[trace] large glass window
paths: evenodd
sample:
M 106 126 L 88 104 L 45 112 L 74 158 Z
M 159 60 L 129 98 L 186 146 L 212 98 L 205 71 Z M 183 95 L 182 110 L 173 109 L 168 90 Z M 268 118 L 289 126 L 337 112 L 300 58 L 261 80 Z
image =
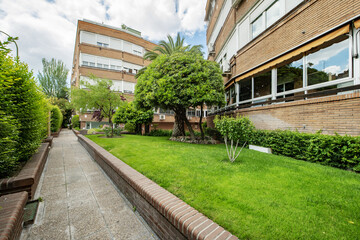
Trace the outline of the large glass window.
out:
M 265 30 L 265 27 L 264 14 L 262 14 L 251 24 L 252 26 L 252 38 L 254 38 L 260 34 L 261 32 Z
M 321 49 L 308 55 L 306 59 L 308 86 L 312 85 L 326 82 L 347 77 L 349 77 L 349 40 L 348 38 L 342 41 Z
M 303 59 L 301 58 L 297 60 L 296 60 L 277 69 L 277 93 L 279 93 L 296 89 L 304 87 L 303 86 Z M 289 94 L 284 97 L 293 96 L 293 94 Z
M 265 96 L 271 94 L 271 70 L 266 72 L 255 76 L 254 79 L 254 98 Z
M 276 1 L 271 7 L 266 10 L 266 27 L 268 27 L 270 26 L 274 23 L 279 19 L 280 19 L 281 15 L 281 5 L 279 1 Z
M 252 82 L 251 78 L 249 78 L 239 81 L 239 99 L 240 103 L 242 101 L 248 100 L 252 98 Z

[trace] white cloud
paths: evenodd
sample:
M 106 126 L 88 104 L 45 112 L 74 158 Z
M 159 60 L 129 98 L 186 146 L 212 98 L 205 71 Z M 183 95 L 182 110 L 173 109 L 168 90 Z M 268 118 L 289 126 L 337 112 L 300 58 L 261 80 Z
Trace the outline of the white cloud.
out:
M 340 66 L 333 65 L 333 66 L 326 67 L 323 71 L 327 73 L 335 74 L 337 75 L 342 72 L 343 72 Z
M 149 40 L 154 41 L 165 39 L 167 34 L 175 36 L 177 32 L 182 32 L 187 36 L 192 36 L 197 31 L 203 31 L 205 26 L 204 19 L 206 1 L 178 0 L 178 9 L 175 0 L 78 0 L 55 0 L 50 1 L 40 0 L 0 0 L 0 30 L 4 31 L 12 36 L 18 36 L 19 54 L 21 61 L 28 63 L 31 69 L 34 69 L 35 77 L 42 68 L 41 59 L 44 57 L 48 59 L 54 58 L 63 60 L 71 72 L 73 54 L 76 31 L 77 19 L 87 19 L 119 27 L 123 24 L 127 25 L 142 32 L 142 35 Z M 5 38 L 0 35 L 0 40 Z

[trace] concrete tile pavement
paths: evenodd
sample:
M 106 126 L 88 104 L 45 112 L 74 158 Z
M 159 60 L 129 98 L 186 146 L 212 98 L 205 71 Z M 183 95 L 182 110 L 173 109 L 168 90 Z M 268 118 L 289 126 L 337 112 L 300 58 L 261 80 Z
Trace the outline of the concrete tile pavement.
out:
M 44 200 L 39 206 L 35 223 L 24 229 L 21 236 L 21 240 L 42 239 L 138 239 L 158 239 L 140 216 L 132 210 L 132 207 L 116 188 L 77 140 L 76 136 L 69 130 L 62 130 L 59 137 L 54 139 L 53 145 L 39 185 L 34 198 L 40 197 Z

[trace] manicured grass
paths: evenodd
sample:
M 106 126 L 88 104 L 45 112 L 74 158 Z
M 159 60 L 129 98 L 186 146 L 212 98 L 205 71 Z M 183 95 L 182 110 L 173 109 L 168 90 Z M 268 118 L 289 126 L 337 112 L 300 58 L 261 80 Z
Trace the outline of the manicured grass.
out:
M 266 154 L 244 149 L 237 161 L 232 164 L 228 161 L 224 145 L 196 145 L 169 141 L 166 137 L 149 137 L 126 135 L 122 138 L 108 139 L 95 136 L 87 136 L 93 140 L 123 161 L 159 184 L 237 236 L 241 239 L 360 239 L 360 174 L 284 157 Z

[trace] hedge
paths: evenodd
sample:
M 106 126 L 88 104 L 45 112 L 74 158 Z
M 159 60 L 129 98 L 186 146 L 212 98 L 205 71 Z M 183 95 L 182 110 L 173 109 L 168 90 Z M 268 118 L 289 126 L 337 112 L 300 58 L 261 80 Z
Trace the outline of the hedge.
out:
M 303 133 L 286 130 L 275 130 L 271 131 L 267 130 L 255 130 L 249 140 L 250 144 L 271 148 L 274 154 L 286 156 L 301 160 L 307 161 L 344 169 L 348 169 L 356 171 L 360 171 L 360 137 L 333 135 L 324 135 L 319 132 L 315 134 L 307 133 Z
M 55 105 L 53 105 L 51 109 L 51 132 L 57 132 L 60 128 L 62 124 L 63 120 L 63 116 L 59 107 Z
M 48 107 L 48 103 L 43 94 L 36 84 L 32 74 L 27 65 L 18 61 L 13 60 L 6 51 L 0 51 L 0 142 L 0 178 L 8 176 L 19 166 L 19 162 L 26 162 L 36 150 L 45 136 L 47 131 Z
M 325 135 L 320 132 L 314 133 L 301 133 L 297 131 L 283 130 L 262 130 L 254 129 L 251 122 L 251 134 L 244 136 L 239 136 L 242 141 L 241 142 L 247 141 L 248 144 L 271 148 L 274 154 L 286 156 L 301 160 L 317 163 L 324 165 L 360 172 L 360 136 L 356 137 L 350 136 L 342 136 L 337 134 L 333 135 Z M 234 125 L 238 121 L 232 121 Z M 241 118 L 246 119 L 243 117 L 236 117 Z
M 79 115 L 74 115 L 72 118 L 71 123 L 72 121 L 72 127 L 75 128 L 80 128 L 80 126 Z

